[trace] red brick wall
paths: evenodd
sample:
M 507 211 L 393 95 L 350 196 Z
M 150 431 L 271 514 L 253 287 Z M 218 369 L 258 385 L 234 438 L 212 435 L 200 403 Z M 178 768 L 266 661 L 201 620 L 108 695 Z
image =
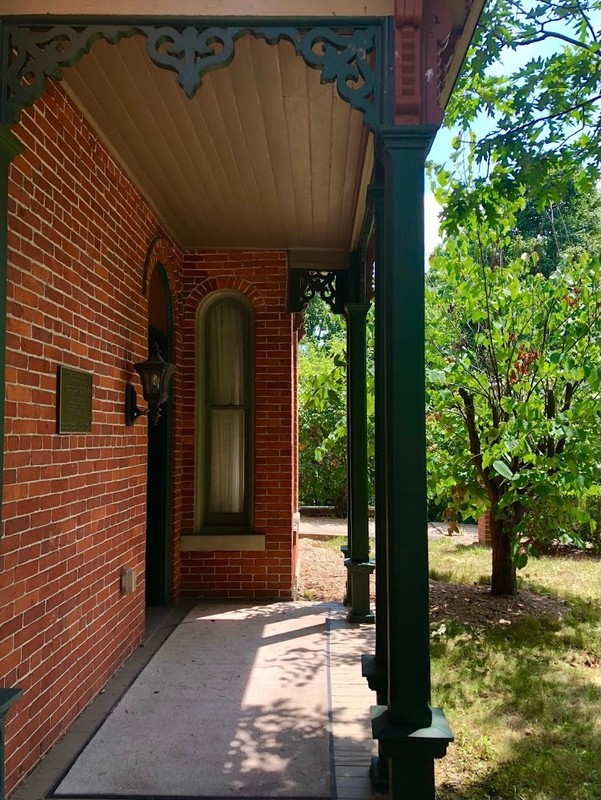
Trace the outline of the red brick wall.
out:
M 125 383 L 139 384 L 130 363 L 147 357 L 147 301 L 142 292 L 143 263 L 150 240 L 162 233 L 151 211 L 59 87 L 54 86 L 26 113 L 15 130 L 26 151 L 14 161 L 10 172 L 5 451 L 3 528 L 0 543 L 0 685 L 22 687 L 24 695 L 9 715 L 7 730 L 7 787 L 10 791 L 68 726 L 140 640 L 143 631 L 146 463 L 146 424 L 142 421 L 126 429 L 123 414 Z M 58 363 L 93 372 L 93 427 L 89 435 L 56 435 L 56 373 Z M 176 271 L 182 256 L 169 241 L 163 244 L 163 259 L 178 295 Z M 140 579 L 135 594 L 120 595 L 120 569 L 126 565 L 134 568 Z M 181 520 L 177 496 L 174 507 L 174 524 Z
M 234 289 L 245 295 L 254 307 L 255 339 L 255 427 L 254 532 L 266 534 L 266 552 L 182 552 L 181 557 L 181 588 L 183 594 L 202 597 L 291 597 L 294 565 L 293 544 L 294 462 L 293 458 L 296 402 L 293 362 L 295 355 L 295 337 L 292 317 L 286 310 L 286 254 L 279 252 L 186 252 L 183 264 L 183 294 L 185 301 L 183 324 L 183 411 L 182 534 L 194 534 L 195 360 L 196 346 L 195 337 L 196 315 L 199 304 L 210 292 L 220 289 Z

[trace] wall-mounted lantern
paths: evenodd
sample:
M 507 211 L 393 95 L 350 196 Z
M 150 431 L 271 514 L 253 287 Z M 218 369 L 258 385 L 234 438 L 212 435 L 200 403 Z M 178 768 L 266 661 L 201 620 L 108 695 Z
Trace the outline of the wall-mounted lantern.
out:
M 155 426 L 160 416 L 160 406 L 167 400 L 169 383 L 176 369 L 174 365 L 164 361 L 160 353 L 159 345 L 155 342 L 152 346 L 152 354 L 147 360 L 133 365 L 140 377 L 143 389 L 143 396 L 148 405 L 146 410 L 138 409 L 137 404 L 137 396 L 135 388 L 130 384 L 126 384 L 126 408 L 125 413 L 127 426 L 131 426 L 139 416 L 148 416 Z

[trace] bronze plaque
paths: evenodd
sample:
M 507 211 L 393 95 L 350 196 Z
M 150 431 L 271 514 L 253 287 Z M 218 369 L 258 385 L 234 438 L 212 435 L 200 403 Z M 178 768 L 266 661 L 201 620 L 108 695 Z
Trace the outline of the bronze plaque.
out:
M 92 428 L 92 373 L 87 372 L 59 365 L 58 370 L 58 386 L 57 421 L 58 433 L 64 434 L 75 433 L 90 433 Z

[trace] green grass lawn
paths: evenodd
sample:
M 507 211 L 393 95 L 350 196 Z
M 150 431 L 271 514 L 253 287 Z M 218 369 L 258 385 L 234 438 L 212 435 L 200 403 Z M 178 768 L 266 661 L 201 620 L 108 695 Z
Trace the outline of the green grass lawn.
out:
M 525 616 L 506 626 L 476 627 L 455 619 L 446 620 L 445 632 L 432 637 L 432 663 L 433 703 L 443 707 L 456 737 L 445 759 L 437 764 L 438 800 L 599 800 L 601 792 L 599 768 L 601 764 L 599 716 L 600 708 L 599 664 L 599 566 L 596 559 L 578 556 L 571 558 L 547 557 L 531 560 L 520 574 L 520 588 L 567 599 L 571 607 L 565 619 Z M 431 577 L 455 583 L 486 583 L 490 574 L 490 549 L 456 544 L 450 538 L 430 542 Z
M 437 800 L 597 800 L 601 799 L 600 658 L 600 572 L 598 559 L 581 555 L 570 557 L 547 556 L 531 560 L 518 574 L 519 589 L 556 597 L 568 601 L 568 613 L 564 618 L 525 615 L 512 619 L 511 625 L 476 626 L 452 617 L 432 624 L 431 644 L 433 705 L 442 706 L 456 737 L 445 758 L 437 763 Z M 448 583 L 489 584 L 492 554 L 489 548 L 458 543 L 449 537 L 430 541 L 430 576 Z M 341 538 L 323 545 L 337 551 L 345 540 Z

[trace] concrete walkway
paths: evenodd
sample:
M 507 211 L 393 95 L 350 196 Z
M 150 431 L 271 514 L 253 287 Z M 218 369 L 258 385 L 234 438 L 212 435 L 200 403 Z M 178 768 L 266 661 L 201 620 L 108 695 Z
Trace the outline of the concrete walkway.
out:
M 310 656 L 311 666 L 306 660 L 303 669 L 308 670 L 319 661 L 328 690 L 327 722 L 330 757 L 326 766 L 319 765 L 330 791 L 318 793 L 325 800 L 368 800 L 373 796 L 367 774 L 371 757 L 377 749 L 371 735 L 369 708 L 376 700 L 361 675 L 360 655 L 374 651 L 374 625 L 352 625 L 346 622 L 346 610 L 341 605 L 306 602 L 257 606 L 259 616 L 272 619 L 285 608 L 300 609 L 300 615 L 318 616 L 325 632 L 321 656 Z M 195 604 L 188 602 L 166 609 L 148 609 L 145 640 L 99 695 L 12 796 L 10 800 L 43 800 L 60 796 L 59 788 L 68 771 L 122 698 L 127 702 L 138 692 L 145 668 L 153 658 L 162 659 L 162 671 L 176 682 L 182 671 L 181 648 L 168 649 L 169 638 L 177 636 Z M 83 785 L 64 783 L 61 796 L 74 800 L 93 800 L 97 798 L 134 798 L 138 800 L 183 799 L 242 796 L 256 800 L 263 797 L 293 797 L 294 793 L 276 785 L 271 787 L 271 794 L 256 794 L 244 776 L 238 779 L 245 787 L 246 795 L 230 790 L 237 779 L 229 771 L 221 787 L 213 782 L 210 796 L 201 788 L 197 794 L 178 794 L 174 787 L 168 795 L 162 787 L 159 793 L 150 787 L 147 793 L 123 794 L 115 791 L 91 794 L 92 786 L 84 793 L 76 794 Z M 222 668 L 226 670 L 239 665 L 242 653 L 229 638 L 240 636 L 240 627 L 226 623 L 228 615 L 247 612 L 249 603 L 229 604 L 225 617 L 214 619 L 217 635 L 198 637 L 184 646 L 188 662 L 197 658 L 190 648 L 197 647 L 199 660 L 208 658 L 207 647 L 230 653 Z M 122 762 L 141 765 L 146 755 L 135 725 L 122 731 L 112 743 Z M 300 535 L 322 539 L 346 534 L 346 521 L 322 518 L 301 518 Z M 192 756 L 184 748 L 178 759 L 166 746 L 158 748 L 153 757 L 159 772 L 188 774 Z M 161 733 L 167 746 L 170 729 L 177 729 L 181 710 L 175 702 L 170 713 L 168 705 L 161 708 L 165 725 L 158 718 Z M 87 756 L 93 773 L 101 765 L 105 769 L 101 750 L 92 744 Z M 264 670 L 261 660 L 254 659 L 247 666 L 247 685 L 262 686 L 255 681 L 257 671 Z M 453 539 L 471 541 L 476 539 L 476 526 L 462 526 L 462 532 Z M 203 750 L 201 769 L 218 765 L 210 747 Z M 446 524 L 430 525 L 429 537 L 446 536 Z M 244 732 L 229 729 L 230 741 L 240 743 L 244 738 Z M 215 607 L 203 604 L 196 613 L 211 616 Z M 294 669 L 301 661 L 287 654 L 289 665 Z M 302 686 L 297 689 L 300 709 L 305 692 Z M 270 702 L 277 702 L 277 690 L 269 689 Z M 203 692 L 199 692 L 196 703 L 203 703 Z M 135 702 L 144 704 L 144 695 L 139 695 Z M 123 791 L 133 791 L 124 780 Z M 245 768 L 240 758 L 236 768 Z M 261 697 L 261 688 L 252 690 Z M 212 666 L 213 671 L 219 673 L 219 666 Z
M 371 757 L 377 750 L 370 731 L 369 710 L 375 699 L 361 675 L 360 655 L 373 652 L 374 627 L 347 624 L 345 608 L 336 604 L 298 602 L 252 606 L 241 604 L 188 606 L 150 615 L 147 639 L 57 745 L 13 795 L 11 800 L 130 798 L 141 800 L 216 798 L 319 798 L 323 800 L 368 800 L 373 796 L 367 774 Z M 197 734 L 204 742 L 191 737 L 185 706 L 199 707 L 204 703 L 212 708 L 206 720 L 197 719 Z M 194 689 L 202 670 L 183 676 L 195 663 L 212 664 L 208 681 Z M 245 652 L 241 634 L 252 618 L 257 629 Z M 157 676 L 176 686 L 158 702 Z M 186 628 L 200 618 L 202 623 L 193 637 Z M 295 708 L 280 719 L 277 708 Z M 222 705 L 229 696 L 231 709 L 226 713 Z M 315 637 L 312 646 L 307 645 L 307 635 Z M 317 683 L 307 679 L 319 671 Z M 156 743 L 149 755 L 149 741 Z M 222 702 L 215 703 L 217 690 Z

